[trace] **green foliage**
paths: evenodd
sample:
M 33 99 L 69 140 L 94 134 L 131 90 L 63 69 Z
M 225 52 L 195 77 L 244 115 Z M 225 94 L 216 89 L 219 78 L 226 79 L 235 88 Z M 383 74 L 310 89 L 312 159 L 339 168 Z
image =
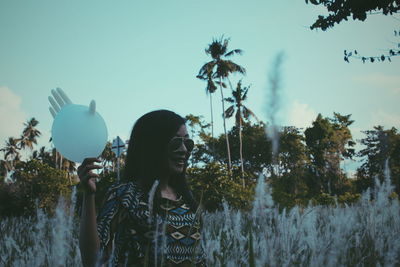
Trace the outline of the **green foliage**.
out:
M 323 118 L 320 113 L 311 126 L 304 131 L 307 148 L 308 147 L 312 164 L 310 167 L 310 173 L 311 183 L 317 185 L 316 190 L 320 186 L 324 193 L 335 194 L 340 194 L 344 189 L 344 184 L 346 179 L 345 175 L 341 169 L 340 164 L 343 159 L 350 158 L 354 155 L 354 151 L 353 147 L 356 143 L 352 140 L 352 136 L 348 126 L 354 122 L 350 120 L 350 115 L 346 115 L 344 116 L 334 112 L 334 118 Z
M 325 193 L 322 193 L 313 198 L 313 204 L 318 205 L 334 205 L 335 203 L 335 197 L 329 194 Z
M 363 21 L 367 18 L 368 13 L 376 12 L 380 12 L 384 15 L 392 15 L 400 11 L 400 1 L 396 0 L 385 0 L 387 1 L 377 0 L 362 1 L 356 0 L 305 0 L 307 4 L 309 2 L 315 5 L 321 5 L 325 7 L 329 13 L 327 16 L 318 16 L 318 18 L 313 24 L 310 28 L 313 29 L 320 29 L 325 30 L 332 27 L 336 24 L 338 24 L 343 21 L 347 21 L 350 17 L 354 20 L 358 20 Z
M 400 10 L 400 0 L 367 0 L 369 1 L 356 0 L 305 0 L 307 4 L 309 2 L 315 5 L 320 5 L 325 7 L 329 14 L 326 16 L 319 15 L 317 19 L 310 27 L 311 30 L 316 29 L 321 29 L 324 31 L 335 26 L 335 24 L 338 24 L 351 18 L 354 20 L 364 21 L 367 17 L 368 14 L 375 14 L 379 13 L 385 15 L 392 15 L 398 13 Z M 400 55 L 400 42 L 393 48 L 387 50 L 390 52 L 375 56 L 360 56 L 357 50 L 349 52 L 344 49 L 344 60 L 349 63 L 349 58 L 353 57 L 359 59 L 364 63 L 368 61 L 372 63 L 377 62 L 383 62 L 386 60 L 390 62 L 392 57 Z M 400 32 L 395 30 L 394 32 L 394 36 L 400 36 Z
M 339 196 L 338 198 L 338 202 L 342 204 L 347 203 L 345 204 L 350 204 L 355 203 L 361 198 L 361 194 L 357 193 L 345 192 L 344 194 Z
M 202 202 L 201 203 L 207 211 L 214 211 L 220 209 L 224 200 L 232 207 L 240 209 L 249 209 L 253 196 L 254 184 L 248 184 L 244 189 L 241 182 L 240 170 L 237 169 L 233 171 L 232 178 L 228 176 L 228 172 L 224 164 L 215 163 L 209 163 L 201 168 L 188 168 L 188 181 L 197 200 Z
M 245 171 L 255 175 L 252 177 L 257 177 L 257 173 L 261 172 L 262 169 L 270 164 L 272 160 L 271 147 L 271 143 L 266 136 L 265 131 L 264 124 L 261 123 L 253 125 L 244 122 L 242 131 L 243 139 L 243 162 Z M 204 136 L 202 139 L 204 143 L 197 146 L 198 150 L 194 152 L 194 156 L 200 161 L 202 161 L 202 157 L 206 156 L 206 163 L 213 161 L 217 161 L 222 164 L 227 162 L 227 156 L 225 148 L 225 137 L 222 135 L 214 139 L 210 136 Z M 228 133 L 229 138 L 232 142 L 230 144 L 232 155 L 232 165 L 238 167 L 240 166 L 240 152 L 239 154 L 240 147 L 239 134 L 236 125 Z
M 291 208 L 296 205 L 307 205 L 308 201 L 309 190 L 306 184 L 302 178 L 303 176 L 299 176 L 298 173 L 286 173 L 280 177 L 273 177 L 271 181 L 272 189 L 273 187 L 272 195 L 274 202 L 278 204 L 282 208 Z
M 314 204 L 330 205 L 337 203 L 354 203 L 360 197 L 360 193 L 369 187 L 373 187 L 375 176 L 383 181 L 386 160 L 391 173 L 391 178 L 396 190 L 392 194 L 395 199 L 400 193 L 400 135 L 395 128 L 385 130 L 379 126 L 369 131 L 365 131 L 366 137 L 360 141 L 365 147 L 356 155 L 364 161 L 357 171 L 357 179 L 351 181 L 339 165 L 345 159 L 351 159 L 355 154 L 354 143 L 349 127 L 353 122 L 348 115 L 335 114 L 332 118 L 318 115 L 311 127 L 307 128 L 303 134 L 297 127 L 283 127 L 279 129 L 279 148 L 274 165 L 272 161 L 272 143 L 266 136 L 265 124 L 261 122 L 254 124 L 243 121 L 242 134 L 244 174 L 244 187 L 242 183 L 240 151 L 240 124 L 234 126 L 228 133 L 232 155 L 232 167 L 231 174 L 227 168 L 228 158 L 224 134 L 213 138 L 208 131 L 209 125 L 199 116 L 187 115 L 189 130 L 197 143 L 193 152 L 188 170 L 188 179 L 195 196 L 207 210 L 214 211 L 220 209 L 224 199 L 234 208 L 247 209 L 251 206 L 256 179 L 265 167 L 270 176 L 274 201 L 282 208 L 290 208 L 296 205 L 307 205 L 311 199 Z M 32 151 L 32 160 L 25 162 L 17 160 L 20 150 L 11 137 L 6 147 L 2 149 L 4 153 L 10 160 L 5 159 L 0 162 L 0 176 L 4 177 L 10 169 L 15 171 L 13 183 L 6 183 L 1 178 L 0 189 L 0 215 L 14 215 L 29 214 L 34 210 L 36 202 L 39 207 L 51 212 L 59 196 L 69 196 L 73 182 L 75 166 L 64 159 L 54 149 L 52 154 L 43 147 L 38 151 Z M 101 157 L 104 169 L 97 184 L 96 201 L 96 208 L 102 205 L 106 191 L 116 180 L 115 166 L 116 158 L 109 143 Z M 123 169 L 126 155 L 121 156 L 121 165 Z M 78 206 L 82 194 L 78 186 Z M 54 166 L 64 169 L 52 168 Z
M 357 155 L 365 160 L 363 164 L 358 168 L 356 185 L 359 192 L 366 190 L 369 187 L 374 187 L 374 180 L 376 176 L 383 182 L 384 176 L 385 163 L 387 159 L 392 182 L 395 187 L 396 194 L 400 194 L 400 134 L 395 127 L 386 130 L 381 126 L 377 126 L 372 130 L 362 132 L 367 136 L 360 141 L 366 147 L 359 151 Z
M 305 138 L 296 127 L 283 127 L 279 135 L 279 149 L 277 157 L 277 169 L 275 169 L 276 175 L 280 177 L 285 176 L 289 176 L 294 178 L 291 185 L 296 186 L 300 178 L 304 177 L 310 165 L 310 159 L 307 148 L 305 144 Z
M 39 208 L 41 208 L 51 212 L 57 203 L 60 196 L 68 196 L 71 191 L 71 183 L 67 172 L 53 168 L 36 160 L 32 160 L 27 162 L 20 162 L 16 167 L 14 175 L 15 182 L 11 183 L 4 183 L 0 184 L 0 214 L 4 216 L 15 215 L 30 214 L 36 210 L 36 201 Z

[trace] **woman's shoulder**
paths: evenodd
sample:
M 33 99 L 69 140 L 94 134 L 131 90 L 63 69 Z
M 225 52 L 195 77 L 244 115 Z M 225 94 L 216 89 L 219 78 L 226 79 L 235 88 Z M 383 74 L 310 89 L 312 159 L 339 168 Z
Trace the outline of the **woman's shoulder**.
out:
M 114 213 L 121 207 L 131 210 L 138 206 L 144 194 L 139 185 L 134 181 L 127 182 L 119 182 L 112 184 L 105 195 L 104 202 L 99 215 L 101 218 L 104 213 Z
M 111 185 L 111 187 L 107 190 L 106 197 L 106 201 L 113 198 L 118 198 L 120 199 L 131 195 L 134 196 L 139 196 L 143 195 L 143 193 L 139 185 L 134 181 L 130 181 L 128 182 L 117 182 Z

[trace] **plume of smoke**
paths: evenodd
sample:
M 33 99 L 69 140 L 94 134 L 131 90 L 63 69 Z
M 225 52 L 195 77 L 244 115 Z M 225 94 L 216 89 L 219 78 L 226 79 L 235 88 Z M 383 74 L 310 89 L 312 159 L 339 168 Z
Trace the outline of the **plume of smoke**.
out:
M 283 51 L 277 54 L 273 62 L 272 70 L 270 72 L 268 76 L 269 84 L 268 89 L 267 106 L 267 118 L 269 123 L 266 132 L 268 137 L 272 143 L 272 149 L 274 162 L 278 152 L 279 140 L 278 112 L 280 108 L 281 98 L 280 100 L 281 80 L 281 67 L 284 57 Z

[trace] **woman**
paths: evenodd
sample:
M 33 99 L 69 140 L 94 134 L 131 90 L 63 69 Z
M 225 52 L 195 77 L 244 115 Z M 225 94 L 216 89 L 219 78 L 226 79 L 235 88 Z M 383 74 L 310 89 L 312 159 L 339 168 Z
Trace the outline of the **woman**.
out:
M 109 189 L 96 221 L 95 200 L 96 185 L 94 180 L 99 176 L 91 171 L 102 168 L 94 163 L 100 160 L 93 158 L 86 159 L 77 170 L 84 190 L 80 232 L 80 248 L 84 266 L 94 266 L 99 263 L 110 263 L 114 266 L 203 266 L 203 255 L 199 243 L 200 236 L 199 227 L 198 205 L 193 198 L 186 181 L 185 177 L 187 162 L 194 145 L 187 132 L 184 119 L 173 112 L 165 110 L 159 110 L 145 114 L 135 124 L 132 131 L 128 147 L 126 165 L 122 182 L 114 185 Z

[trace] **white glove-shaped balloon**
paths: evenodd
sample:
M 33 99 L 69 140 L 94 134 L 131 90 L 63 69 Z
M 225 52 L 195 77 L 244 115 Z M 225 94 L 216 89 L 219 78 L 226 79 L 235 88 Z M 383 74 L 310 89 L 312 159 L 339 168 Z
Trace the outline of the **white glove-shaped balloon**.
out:
M 94 157 L 98 157 L 104 149 L 107 141 L 107 128 L 104 120 L 96 110 L 96 105 L 94 100 L 92 100 L 89 106 L 78 105 L 73 103 L 63 91 L 62 89 L 59 88 L 51 90 L 53 97 L 49 96 L 49 100 L 51 105 L 49 109 L 54 119 L 52 127 L 52 140 L 57 150 L 66 158 L 75 162 L 82 162 L 85 158 Z

